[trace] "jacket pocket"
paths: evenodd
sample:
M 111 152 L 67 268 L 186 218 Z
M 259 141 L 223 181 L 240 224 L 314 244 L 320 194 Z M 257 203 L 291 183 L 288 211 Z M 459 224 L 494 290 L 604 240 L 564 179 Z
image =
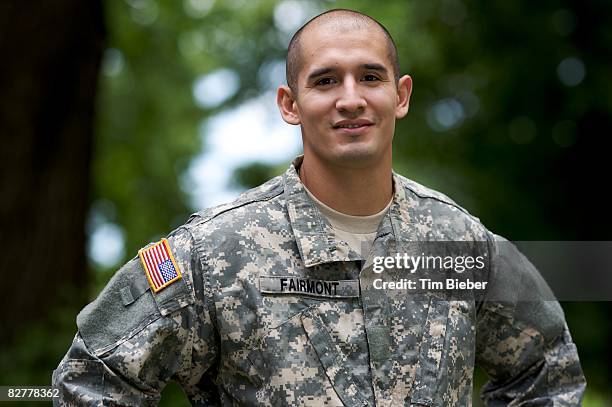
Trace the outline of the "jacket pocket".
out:
M 411 400 L 412 405 L 436 406 L 457 405 L 466 405 L 471 404 L 475 353 L 475 302 L 471 300 L 451 300 L 432 295 L 424 327 Z
M 344 404 L 348 406 L 366 406 L 370 404 L 362 397 L 363 389 L 363 384 L 360 384 L 358 379 L 354 377 L 351 371 L 351 366 L 342 350 L 335 344 L 328 330 L 315 309 L 311 308 L 301 316 L 301 321 L 310 342 L 315 350 L 328 378 Z
M 256 372 L 257 382 L 261 390 L 257 392 L 273 405 L 299 405 L 364 406 L 369 404 L 363 397 L 363 388 L 354 376 L 343 352 L 334 342 L 329 332 L 317 311 L 315 305 L 303 310 L 281 324 L 267 330 L 260 339 L 256 346 L 248 352 L 248 360 Z
M 443 363 L 443 359 L 446 355 L 445 346 L 445 341 L 448 323 L 449 305 L 449 301 L 438 296 L 432 295 L 429 302 L 427 317 L 424 324 L 419 353 L 419 358 L 412 390 L 411 405 L 420 406 L 437 406 L 437 397 L 442 373 L 440 368 Z

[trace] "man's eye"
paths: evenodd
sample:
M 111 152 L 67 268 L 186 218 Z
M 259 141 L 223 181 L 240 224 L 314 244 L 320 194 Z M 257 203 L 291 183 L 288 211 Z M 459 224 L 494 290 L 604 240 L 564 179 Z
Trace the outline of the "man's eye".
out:
M 322 78 L 315 82 L 315 85 L 318 86 L 322 86 L 329 85 L 334 83 L 334 80 L 331 78 Z
M 381 80 L 378 77 L 372 74 L 369 74 L 364 76 L 364 81 L 376 81 Z

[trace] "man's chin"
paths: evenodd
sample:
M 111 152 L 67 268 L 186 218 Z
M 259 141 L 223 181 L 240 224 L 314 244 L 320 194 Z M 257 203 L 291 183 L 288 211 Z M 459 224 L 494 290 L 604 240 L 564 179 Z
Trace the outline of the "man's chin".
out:
M 334 152 L 335 161 L 339 166 L 351 168 L 367 168 L 376 166 L 385 161 L 385 156 L 370 146 L 358 146 L 354 145 L 347 148 L 341 148 Z

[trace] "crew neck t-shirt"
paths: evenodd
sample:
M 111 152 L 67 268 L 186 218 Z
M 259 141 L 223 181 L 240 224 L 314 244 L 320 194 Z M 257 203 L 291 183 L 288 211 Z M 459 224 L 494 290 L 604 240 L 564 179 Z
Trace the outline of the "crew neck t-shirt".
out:
M 359 216 L 345 214 L 335 210 L 319 200 L 304 186 L 307 193 L 321 213 L 327 220 L 330 224 L 337 238 L 348 243 L 349 247 L 356 252 L 361 254 L 363 258 L 367 257 L 376 235 L 379 224 L 391 205 L 393 199 L 379 212 L 373 215 Z

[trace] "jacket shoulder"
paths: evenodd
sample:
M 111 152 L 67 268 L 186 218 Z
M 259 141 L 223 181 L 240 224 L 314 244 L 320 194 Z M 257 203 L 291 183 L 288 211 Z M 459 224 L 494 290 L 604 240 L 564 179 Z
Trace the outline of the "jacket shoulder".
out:
M 456 211 L 457 210 L 479 223 L 481 223 L 477 217 L 468 212 L 468 210 L 459 205 L 452 199 L 443 193 L 423 185 L 413 180 L 407 178 L 399 174 L 395 173 L 396 176 L 408 197 L 418 201 L 424 201 L 430 204 L 446 207 L 450 210 Z
M 212 220 L 221 217 L 231 217 L 236 213 L 238 209 L 254 203 L 266 203 L 282 194 L 284 190 L 284 186 L 282 176 L 278 176 L 271 179 L 259 186 L 248 190 L 242 193 L 233 201 L 199 211 L 191 215 L 185 226 L 190 229 L 203 226 Z
M 461 240 L 473 240 L 478 241 L 491 240 L 490 233 L 480 220 L 443 193 L 396 174 L 396 180 L 401 186 L 414 224 L 419 226 L 419 231 L 429 238 L 437 240 Z

